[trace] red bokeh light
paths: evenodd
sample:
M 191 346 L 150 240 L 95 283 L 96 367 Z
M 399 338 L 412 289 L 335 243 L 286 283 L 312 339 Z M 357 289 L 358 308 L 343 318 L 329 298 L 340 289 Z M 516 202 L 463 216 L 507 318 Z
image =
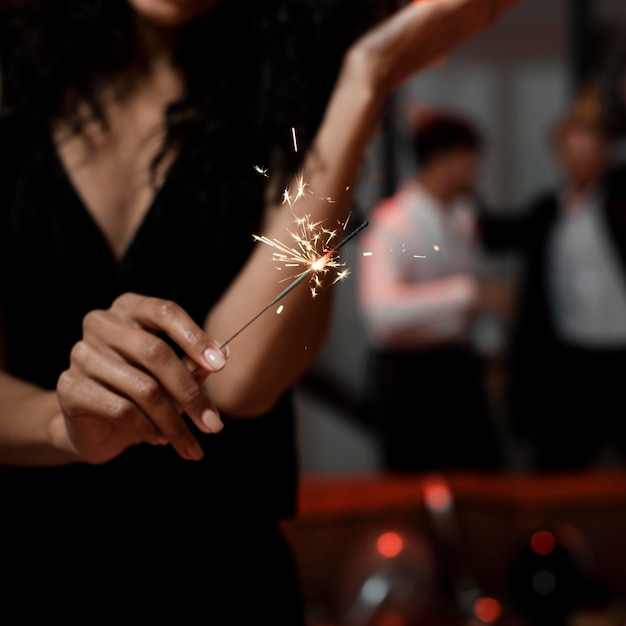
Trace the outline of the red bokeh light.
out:
M 404 544 L 402 537 L 398 533 L 389 531 L 382 534 L 378 537 L 376 544 L 378 552 L 383 556 L 388 558 L 392 558 L 398 555 L 402 551 Z
M 556 540 L 554 536 L 550 531 L 544 530 L 539 530 L 532 534 L 530 541 L 531 549 L 537 554 L 543 556 L 550 554 L 556 545 Z
M 502 607 L 499 601 L 490 597 L 483 597 L 476 600 L 473 607 L 475 616 L 484 623 L 494 623 L 502 616 Z
M 424 488 L 424 497 L 426 505 L 432 510 L 442 513 L 447 511 L 450 509 L 452 502 L 452 494 L 450 489 L 447 484 L 437 481 L 427 482 Z

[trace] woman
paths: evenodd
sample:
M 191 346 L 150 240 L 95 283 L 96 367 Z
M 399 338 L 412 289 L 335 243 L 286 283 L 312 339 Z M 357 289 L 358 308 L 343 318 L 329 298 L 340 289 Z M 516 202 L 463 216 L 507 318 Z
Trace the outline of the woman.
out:
M 215 616 L 219 623 L 248 624 L 257 619 L 293 625 L 303 620 L 296 571 L 278 521 L 295 513 L 296 462 L 290 390 L 315 357 L 325 337 L 332 305 L 332 288 L 313 299 L 305 283 L 284 298 L 282 315 L 264 314 L 223 350 L 219 347 L 285 287 L 276 276 L 270 246 L 254 245 L 253 233 L 284 240 L 299 216 L 332 226 L 346 222 L 361 160 L 388 93 L 419 69 L 490 23 L 515 0 L 449 0 L 409 5 L 363 34 L 369 12 L 339 11 L 334 3 L 240 2 L 204 0 L 13 1 L 0 15 L 0 57 L 3 69 L 3 117 L 0 124 L 1 262 L 3 371 L 0 375 L 0 454 L 4 500 L 2 562 L 11 582 L 5 589 L 4 607 L 27 616 L 67 617 L 75 606 L 106 616 L 162 617 L 170 609 L 179 619 Z M 298 180 L 306 180 L 305 194 L 287 207 L 280 196 L 286 186 L 296 197 Z

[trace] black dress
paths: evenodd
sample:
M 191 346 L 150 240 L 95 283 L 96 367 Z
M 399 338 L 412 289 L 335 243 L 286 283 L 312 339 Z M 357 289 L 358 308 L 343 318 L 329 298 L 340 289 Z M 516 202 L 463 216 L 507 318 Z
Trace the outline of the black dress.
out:
M 250 624 L 262 621 L 293 626 L 301 622 L 301 608 L 297 576 L 290 548 L 281 533 L 279 520 L 295 514 L 297 464 L 291 395 L 287 394 L 270 414 L 255 420 L 238 420 L 222 414 L 225 427 L 218 435 L 197 434 L 206 454 L 200 462 L 183 461 L 170 446 L 137 445 L 110 462 L 95 466 L 84 464 L 50 468 L 0 467 L 0 562 L 4 578 L 0 593 L 0 615 L 22 615 L 25 623 L 37 616 L 89 623 L 97 617 L 162 618 L 174 611 L 180 624 L 192 620 L 212 624 Z M 45 128 L 32 127 L 15 117 L 0 122 L 0 296 L 9 373 L 52 391 L 61 372 L 68 367 L 71 346 L 80 338 L 82 317 L 93 308 L 107 308 L 118 294 L 128 291 L 175 300 L 200 324 L 250 254 L 261 206 L 241 206 L 225 172 L 207 173 L 196 168 L 183 150 L 121 262 L 115 261 L 103 236 L 71 184 Z M 252 186 L 263 177 L 249 178 Z

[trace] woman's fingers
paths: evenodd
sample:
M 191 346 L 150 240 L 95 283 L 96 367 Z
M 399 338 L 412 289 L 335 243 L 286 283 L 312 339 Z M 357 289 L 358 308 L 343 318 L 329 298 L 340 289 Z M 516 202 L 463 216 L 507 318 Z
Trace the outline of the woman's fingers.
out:
M 150 298 L 141 298 L 141 306 L 135 306 L 132 294 L 127 294 L 130 303 L 133 307 L 134 318 L 139 322 L 167 335 L 185 352 L 182 363 L 185 367 L 181 368 L 177 362 L 172 362 L 171 378 L 160 378 L 164 373 L 152 371 L 161 380 L 174 399 L 176 406 L 189 415 L 199 429 L 205 432 L 217 433 L 224 427 L 216 408 L 210 401 L 201 384 L 209 374 L 217 372 L 225 366 L 229 351 L 228 347 L 220 348 L 218 344 L 208 338 L 204 332 L 182 308 L 174 302 Z M 185 370 L 192 375 L 187 377 Z
M 216 433 L 224 426 L 202 383 L 207 376 L 225 366 L 227 353 L 211 340 L 183 309 L 171 301 L 131 294 L 126 294 L 116 299 L 110 309 L 92 311 L 83 319 L 83 338 L 72 349 L 69 369 L 61 375 L 57 387 L 57 394 L 76 448 L 86 461 L 99 462 L 112 458 L 131 445 L 144 441 L 155 444 L 170 443 L 184 459 L 197 459 L 203 457 L 203 450 L 184 416 L 188 416 L 200 430 L 206 433 Z M 184 351 L 183 359 L 179 358 L 178 346 Z
M 171 346 L 162 339 L 138 325 L 129 324 L 119 317 L 108 312 L 94 312 L 85 319 L 85 334 L 103 344 L 99 349 L 101 353 L 108 349 L 121 358 L 122 365 L 116 368 L 116 388 L 129 397 L 157 424 L 161 431 L 176 448 L 193 445 L 190 438 L 196 441 L 179 414 L 186 413 L 203 432 L 210 433 L 220 432 L 223 425 L 202 384 L 202 380 L 211 372 L 204 367 L 197 371 L 206 372 L 205 376 L 193 375 L 189 365 L 196 362 L 188 357 L 182 362 Z M 164 412 L 165 404 L 172 410 Z
M 135 412 L 123 412 L 115 418 L 118 422 L 125 417 L 131 417 L 134 423 L 127 424 L 145 440 L 154 443 L 169 442 L 183 458 L 198 459 L 203 455 L 201 447 L 174 405 L 171 393 L 149 372 L 134 366 L 118 357 L 115 353 L 98 351 L 84 341 L 77 343 L 72 352 L 72 357 L 77 365 L 82 368 L 87 378 L 96 382 L 134 404 L 144 417 L 138 425 Z M 181 364 L 181 368 L 195 387 L 200 386 Z M 197 394 L 206 395 L 198 389 Z M 204 432 L 213 432 L 204 427 Z M 203 404 L 208 405 L 208 397 Z
M 227 351 L 221 349 L 217 343 L 209 339 L 206 334 L 180 306 L 172 301 L 140 296 L 131 293 L 122 295 L 117 299 L 112 308 L 121 315 L 147 329 L 163 333 L 172 339 L 185 353 L 201 367 L 212 373 L 221 370 L 226 363 Z
M 137 325 L 130 325 L 118 317 L 105 312 L 96 314 L 96 319 L 86 319 L 85 326 L 90 335 L 97 337 L 125 361 L 147 373 L 157 382 L 160 390 L 164 390 L 180 413 L 186 413 L 204 432 L 216 432 L 221 430 L 221 421 L 215 417 L 217 413 L 201 383 L 178 356 L 172 347 L 161 338 Z M 151 417 L 161 399 L 155 390 L 152 399 L 146 396 L 154 390 L 149 388 L 144 392 L 140 388 L 135 389 L 145 400 L 143 407 Z M 201 371 L 212 372 L 205 365 Z
M 61 374 L 57 386 L 58 398 L 65 417 L 69 434 L 78 452 L 85 461 L 93 463 L 102 463 L 114 458 L 129 446 L 145 441 L 155 444 L 164 443 L 163 437 L 155 426 L 150 423 L 134 403 L 96 382 L 81 375 L 76 368 L 70 368 Z
M 207 408 L 201 416 L 199 420 L 192 418 L 198 427 L 205 432 L 218 433 L 223 427 L 223 423 L 220 417 L 219 412 L 216 407 L 213 405 Z M 198 383 L 200 384 L 212 373 L 207 370 L 197 365 L 193 360 L 186 356 L 181 359 L 183 364 Z

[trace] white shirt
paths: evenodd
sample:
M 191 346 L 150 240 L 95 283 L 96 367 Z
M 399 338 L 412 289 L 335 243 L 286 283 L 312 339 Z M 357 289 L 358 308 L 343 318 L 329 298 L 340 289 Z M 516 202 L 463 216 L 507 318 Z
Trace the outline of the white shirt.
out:
M 597 194 L 592 194 L 564 202 L 549 244 L 548 280 L 557 330 L 564 339 L 588 347 L 626 346 L 626 278 L 607 232 L 600 205 L 601 197 Z
M 409 181 L 393 197 L 384 200 L 372 210 L 368 226 L 361 235 L 359 246 L 359 297 L 366 328 L 373 343 L 381 347 L 415 349 L 463 341 L 469 336 L 478 295 L 478 285 L 475 275 L 477 258 L 476 237 L 476 218 L 473 206 L 466 202 L 456 202 L 447 207 L 415 181 Z

